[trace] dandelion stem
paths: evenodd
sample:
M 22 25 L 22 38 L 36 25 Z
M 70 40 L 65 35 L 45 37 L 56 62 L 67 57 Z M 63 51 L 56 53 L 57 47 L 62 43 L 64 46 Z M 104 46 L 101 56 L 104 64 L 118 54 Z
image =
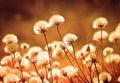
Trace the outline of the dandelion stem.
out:
M 102 35 L 103 28 L 101 26 L 100 30 L 101 28 L 101 41 L 100 39 L 101 50 L 102 62 L 102 73 L 103 71 L 103 66 L 104 68 L 103 59 L 103 47 L 102 42 L 103 44 L 102 39 L 103 33 Z
M 74 68 L 74 69 L 77 73 L 80 78 L 81 78 L 84 83 L 87 83 L 85 81 L 80 75 L 77 70 L 76 70 L 74 65 L 70 59 L 70 58 L 64 49 L 64 52 L 68 59 L 70 63 Z M 80 79 L 79 78 L 79 80 L 80 80 Z
M 51 62 L 50 51 L 48 45 L 47 37 L 46 36 L 45 32 L 43 33 L 47 47 L 49 56 L 49 60 L 50 68 L 50 74 L 51 80 L 50 78 L 51 83 L 53 83 L 52 70 Z
M 89 73 L 90 79 L 90 83 L 92 83 L 92 76 L 91 72 L 92 74 L 91 67 L 87 68 L 89 69 Z
M 88 83 L 89 83 L 89 82 L 81 68 L 76 58 L 74 45 L 72 44 L 73 51 L 74 57 L 74 59 L 79 69 Z
M 95 67 L 98 79 L 98 83 L 100 83 L 99 73 L 95 62 L 93 62 L 93 63 Z
M 66 49 L 73 59 L 72 55 L 66 45 L 64 41 L 63 40 L 62 36 L 59 29 L 59 25 L 57 25 L 57 31 L 60 38 L 66 48 Z
M 39 77 L 41 79 L 40 75 L 35 64 L 35 62 L 33 62 L 33 67 L 34 65 L 35 70 Z
M 15 56 L 13 52 L 11 55 L 12 62 L 12 66 L 10 67 L 14 68 L 14 60 Z
M 20 70 L 21 74 L 20 77 L 21 75 L 21 81 L 25 81 L 23 79 L 23 72 L 21 64 L 21 61 L 19 61 Z
M 45 66 L 46 78 L 48 79 L 47 75 L 48 75 L 47 67 L 45 65 L 44 68 Z

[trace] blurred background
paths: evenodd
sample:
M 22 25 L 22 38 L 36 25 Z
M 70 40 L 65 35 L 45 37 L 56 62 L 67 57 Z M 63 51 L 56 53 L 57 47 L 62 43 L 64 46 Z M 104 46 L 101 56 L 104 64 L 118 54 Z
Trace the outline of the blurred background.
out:
M 64 16 L 65 20 L 65 22 L 59 27 L 63 37 L 67 32 L 76 34 L 79 38 L 79 39 L 75 45 L 76 45 L 76 48 L 81 48 L 81 46 L 87 43 L 87 38 L 89 35 L 89 39 L 92 40 L 92 36 L 95 31 L 97 31 L 92 28 L 92 24 L 93 22 L 96 18 L 101 16 L 106 17 L 109 23 L 107 27 L 105 29 L 108 33 L 115 29 L 115 28 L 120 21 L 120 0 L 0 0 L 0 56 L 1 58 L 4 54 L 5 55 L 3 51 L 4 46 L 2 42 L 1 41 L 4 36 L 9 33 L 13 33 L 13 34 L 17 35 L 18 39 L 19 39 L 19 43 L 26 42 L 32 46 L 34 45 L 38 45 L 44 48 L 45 44 L 44 39 L 42 35 L 40 36 L 35 35 L 33 31 L 33 27 L 36 21 L 40 20 L 44 20 L 49 21 L 49 19 L 52 15 L 57 14 Z M 56 40 L 60 40 L 57 34 L 56 29 L 55 27 L 51 27 L 47 33 L 47 37 L 49 42 L 55 41 Z

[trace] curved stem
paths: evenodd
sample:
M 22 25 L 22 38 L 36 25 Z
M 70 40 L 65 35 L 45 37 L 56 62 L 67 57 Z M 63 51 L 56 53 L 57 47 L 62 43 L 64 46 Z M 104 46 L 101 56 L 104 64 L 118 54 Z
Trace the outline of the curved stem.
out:
M 76 70 L 74 65 L 70 59 L 70 58 L 64 49 L 64 52 L 68 59 L 70 63 L 74 68 L 74 69 L 77 73 L 80 78 L 81 78 L 84 83 L 87 83 L 85 81 L 80 75 L 77 70 Z M 80 79 L 79 78 L 79 80 L 80 80 Z
M 81 68 L 76 58 L 74 45 L 72 44 L 73 51 L 74 57 L 76 59 L 74 59 L 79 69 L 88 83 L 89 83 L 89 82 Z
M 48 51 L 49 59 L 50 69 L 50 73 L 51 81 L 50 79 L 51 83 L 53 83 L 52 70 L 51 62 L 50 51 L 48 45 L 47 37 L 46 36 L 45 32 L 43 33 L 47 47 Z
M 35 69 L 35 70 L 39 77 L 41 79 L 40 75 L 34 62 L 33 61 L 33 65 Z
M 61 34 L 58 26 L 60 25 L 57 25 L 57 31 L 60 38 L 66 48 L 66 49 L 73 59 L 72 55 L 66 45 L 65 42 L 64 42 Z

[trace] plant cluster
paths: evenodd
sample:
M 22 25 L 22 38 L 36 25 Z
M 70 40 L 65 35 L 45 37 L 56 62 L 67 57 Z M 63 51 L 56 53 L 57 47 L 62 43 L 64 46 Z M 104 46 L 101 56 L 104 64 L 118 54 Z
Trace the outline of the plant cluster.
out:
M 88 42 L 80 49 L 76 51 L 75 48 L 75 43 L 78 39 L 78 38 L 75 34 L 69 33 L 67 33 L 63 38 L 59 29 L 61 24 L 65 21 L 64 17 L 60 15 L 53 15 L 49 20 L 49 22 L 45 21 L 46 20 L 41 20 L 35 23 L 34 27 L 33 25 L 33 30 L 35 34 L 40 36 L 43 35 L 45 43 L 46 43 L 45 48 L 41 48 L 40 46 L 31 46 L 27 43 L 23 43 L 19 44 L 17 36 L 13 34 L 7 34 L 3 37 L 2 42 L 5 44 L 4 51 L 9 54 L 5 56 L 0 60 L 0 83 L 115 83 L 120 82 L 120 75 L 118 67 L 120 63 L 120 54 L 115 52 L 114 50 L 116 50 L 118 46 L 119 48 L 120 34 L 120 24 L 118 24 L 118 25 L 114 31 L 109 34 L 104 30 L 108 23 L 107 19 L 103 17 L 96 18 L 94 22 L 93 20 L 93 28 L 95 29 L 99 29 L 93 35 L 93 41 L 95 42 Z M 49 42 L 49 41 L 46 34 L 50 27 L 55 27 L 61 40 L 60 42 L 56 40 L 52 42 Z M 104 44 L 104 40 L 108 40 L 112 44 L 116 44 L 116 47 L 114 48 L 110 46 L 105 47 Z M 57 61 L 53 60 L 55 58 L 62 59 L 62 62 Z M 66 64 L 62 68 L 61 64 Z

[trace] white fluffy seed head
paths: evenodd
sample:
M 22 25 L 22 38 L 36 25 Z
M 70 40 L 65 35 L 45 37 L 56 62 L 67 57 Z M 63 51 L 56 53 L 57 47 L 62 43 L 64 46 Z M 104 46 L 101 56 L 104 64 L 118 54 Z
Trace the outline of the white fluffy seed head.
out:
M 107 39 L 108 36 L 108 33 L 106 31 L 102 30 L 102 33 L 101 33 L 101 30 L 97 31 L 93 34 L 93 40 L 95 40 L 95 41 L 101 41 L 101 40 L 104 40 Z M 102 35 L 101 34 L 102 34 Z M 101 37 L 102 36 L 102 37 Z
M 67 45 L 71 45 L 79 38 L 77 36 L 71 33 L 68 33 L 64 36 L 63 40 Z
M 93 23 L 93 28 L 97 29 L 95 28 L 101 28 L 105 27 L 108 23 L 107 19 L 103 17 L 100 17 L 96 19 L 95 20 Z
M 6 44 L 13 43 L 17 43 L 18 41 L 17 36 L 13 34 L 7 34 L 3 37 L 2 42 Z
M 60 15 L 56 14 L 57 15 L 53 15 L 49 20 L 49 24 L 52 26 L 57 25 L 59 25 L 65 21 L 64 17 Z
M 36 22 L 33 28 L 34 33 L 37 34 L 41 34 L 47 31 L 49 27 L 48 23 L 45 21 L 44 20 Z

